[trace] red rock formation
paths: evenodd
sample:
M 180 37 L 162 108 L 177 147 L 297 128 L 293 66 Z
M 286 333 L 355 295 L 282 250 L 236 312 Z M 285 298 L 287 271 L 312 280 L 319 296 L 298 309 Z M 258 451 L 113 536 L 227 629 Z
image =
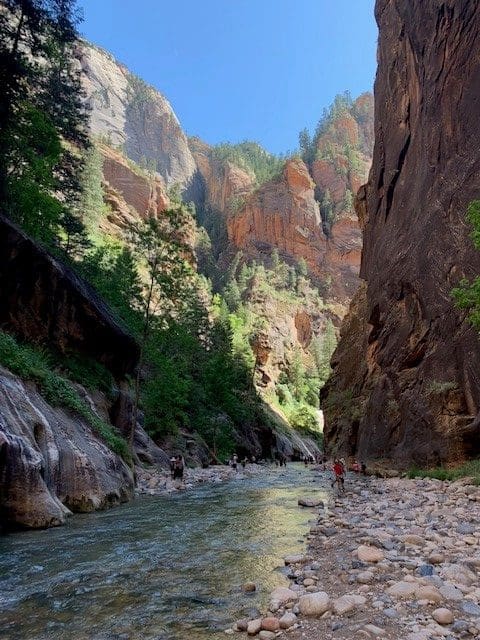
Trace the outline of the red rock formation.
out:
M 473 248 L 464 216 L 468 202 L 480 196 L 480 130 L 478 126 L 480 3 L 476 0 L 411 0 L 377 0 L 376 16 L 379 27 L 379 64 L 375 88 L 375 145 L 371 177 L 356 206 L 365 231 L 361 275 L 366 283 L 356 295 L 342 331 L 342 339 L 333 359 L 334 375 L 322 395 L 327 417 L 325 434 L 329 449 L 360 455 L 363 459 L 388 457 L 398 462 L 414 462 L 424 466 L 479 454 L 480 450 L 480 347 L 477 333 L 467 323 L 464 315 L 455 309 L 450 293 L 461 277 L 480 273 L 480 256 Z
M 105 145 L 100 145 L 100 149 L 103 160 L 103 174 L 107 196 L 107 200 L 112 206 L 114 221 L 118 226 L 123 227 L 135 220 L 142 219 L 152 216 L 156 217 L 169 206 L 170 202 L 163 179 L 158 175 L 152 176 L 142 172 L 118 152 Z
M 244 207 L 237 213 L 231 215 L 228 220 L 228 231 L 229 239 L 237 249 L 243 249 L 247 254 L 270 250 L 277 247 L 281 253 L 298 258 L 303 257 L 313 270 L 322 260 L 326 251 L 326 239 L 322 229 L 318 204 L 314 197 L 313 184 L 307 168 L 302 160 L 288 160 L 281 176 L 262 185 L 258 190 L 248 197 Z
M 270 254 L 273 248 L 277 248 L 285 260 L 297 261 L 301 258 L 305 259 L 313 275 L 322 280 L 331 279 L 331 296 L 344 300 L 351 298 L 357 283 L 361 244 L 361 236 L 354 217 L 342 217 L 333 227 L 329 238 L 324 234 L 318 203 L 315 199 L 314 184 L 305 163 L 298 158 L 287 161 L 282 175 L 263 185 L 246 199 L 245 206 L 236 213 L 231 214 L 227 220 L 228 236 L 231 243 L 249 257 L 256 258 Z
M 197 138 L 191 138 L 189 142 L 192 153 L 205 186 L 205 203 L 213 209 L 222 212 L 226 215 L 230 209 L 238 207 L 244 197 L 250 193 L 255 188 L 255 180 L 249 173 L 232 163 L 216 160 L 211 153 L 211 147 Z

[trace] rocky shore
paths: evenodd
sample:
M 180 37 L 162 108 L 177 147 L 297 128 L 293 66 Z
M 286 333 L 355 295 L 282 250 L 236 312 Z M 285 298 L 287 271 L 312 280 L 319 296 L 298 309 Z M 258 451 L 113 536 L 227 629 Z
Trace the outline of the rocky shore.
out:
M 348 477 L 346 494 L 338 498 L 330 494 L 329 500 L 318 508 L 318 519 L 308 535 L 308 545 L 304 555 L 285 558 L 291 585 L 275 589 L 271 596 L 269 611 L 256 620 L 241 620 L 225 633 L 240 636 L 240 632 L 266 640 L 282 636 L 297 640 L 381 638 L 395 640 L 414 640 L 480 638 L 480 489 L 467 478 L 452 483 L 428 479 L 387 479 Z M 325 477 L 319 481 L 330 492 L 328 481 Z
M 248 464 L 244 470 L 240 464 L 236 472 L 232 467 L 224 465 L 213 465 L 205 469 L 201 468 L 186 468 L 183 482 L 175 481 L 171 480 L 170 473 L 166 470 L 159 470 L 153 467 L 145 468 L 137 467 L 136 472 L 136 486 L 135 491 L 136 495 L 161 495 L 178 491 L 191 489 L 198 484 L 207 483 L 220 483 L 237 478 L 250 477 L 258 474 L 264 472 L 264 466 L 257 464 Z

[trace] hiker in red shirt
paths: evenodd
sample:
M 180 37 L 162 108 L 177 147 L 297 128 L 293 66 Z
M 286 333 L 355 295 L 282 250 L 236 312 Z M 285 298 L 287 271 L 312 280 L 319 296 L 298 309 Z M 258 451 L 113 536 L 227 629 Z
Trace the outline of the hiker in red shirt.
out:
M 335 476 L 332 484 L 332 488 L 336 482 L 338 485 L 338 489 L 343 492 L 344 490 L 344 480 L 345 468 L 343 464 L 341 463 L 339 459 L 334 459 L 333 471 Z

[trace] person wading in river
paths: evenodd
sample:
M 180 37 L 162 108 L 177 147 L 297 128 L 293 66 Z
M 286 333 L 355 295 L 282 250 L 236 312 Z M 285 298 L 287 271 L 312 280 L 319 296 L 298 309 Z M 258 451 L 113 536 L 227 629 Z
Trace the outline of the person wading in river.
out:
M 344 485 L 344 481 L 345 467 L 339 459 L 335 459 L 333 467 L 334 478 L 331 484 L 332 488 L 337 484 L 337 490 L 342 493 L 345 491 Z
M 184 469 L 184 461 L 182 455 L 177 455 L 175 459 L 174 467 L 173 472 L 173 479 L 178 481 L 179 486 L 183 483 Z

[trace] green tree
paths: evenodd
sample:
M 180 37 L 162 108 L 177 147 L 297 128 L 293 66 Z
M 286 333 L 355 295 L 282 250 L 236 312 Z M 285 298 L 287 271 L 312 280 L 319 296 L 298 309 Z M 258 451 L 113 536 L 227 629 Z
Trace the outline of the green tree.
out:
M 298 260 L 297 265 L 296 272 L 297 270 L 297 275 L 301 277 L 307 277 L 308 275 L 308 267 L 306 262 L 304 258 L 303 257 Z
M 280 264 L 280 259 L 279 252 L 277 248 L 274 248 L 271 253 L 272 271 L 276 272 Z
M 349 212 L 353 211 L 353 206 L 354 200 L 352 192 L 350 189 L 346 189 L 344 197 L 343 206 L 343 207 L 345 211 Z
M 323 223 L 323 226 L 327 233 L 329 233 L 331 229 L 332 225 L 334 221 L 334 206 L 331 198 L 330 191 L 327 189 L 324 194 L 320 206 L 320 211 Z
M 86 152 L 84 157 L 85 159 L 81 179 L 81 189 L 78 206 L 79 215 L 81 216 L 87 228 L 93 230 L 98 227 L 98 221 L 104 211 L 105 207 L 103 198 L 104 194 L 102 183 L 103 177 L 103 166 L 102 157 L 97 147 L 93 145 Z
M 82 105 L 79 75 L 74 63 L 73 50 L 77 40 L 75 4 L 73 0 L 5 0 L 0 13 L 0 148 L 0 204 L 5 212 L 25 226 L 28 232 L 46 242 L 52 242 L 65 224 L 69 230 L 67 234 L 72 241 L 72 218 L 75 214 L 71 206 L 79 189 L 78 178 L 81 161 L 77 150 L 88 146 L 86 114 Z
M 140 271 L 145 273 L 138 305 L 143 320 L 139 338 L 140 346 L 140 354 L 135 383 L 135 408 L 133 426 L 136 422 L 140 396 L 140 384 L 146 349 L 150 339 L 153 329 L 166 328 L 186 307 L 192 290 L 193 272 L 185 257 L 190 250 L 185 240 L 186 231 L 191 217 L 186 207 L 181 205 L 163 212 L 161 218 L 149 218 L 145 221 L 134 225 L 130 228 L 129 237 Z M 133 445 L 133 428 L 130 437 L 130 444 Z
M 480 275 L 470 281 L 464 278 L 452 291 L 453 298 L 457 307 L 468 311 L 468 318 L 471 324 L 478 330 L 480 330 Z M 480 251 L 480 200 L 474 200 L 468 205 L 466 216 L 467 220 L 472 226 L 471 238 L 476 249 Z

